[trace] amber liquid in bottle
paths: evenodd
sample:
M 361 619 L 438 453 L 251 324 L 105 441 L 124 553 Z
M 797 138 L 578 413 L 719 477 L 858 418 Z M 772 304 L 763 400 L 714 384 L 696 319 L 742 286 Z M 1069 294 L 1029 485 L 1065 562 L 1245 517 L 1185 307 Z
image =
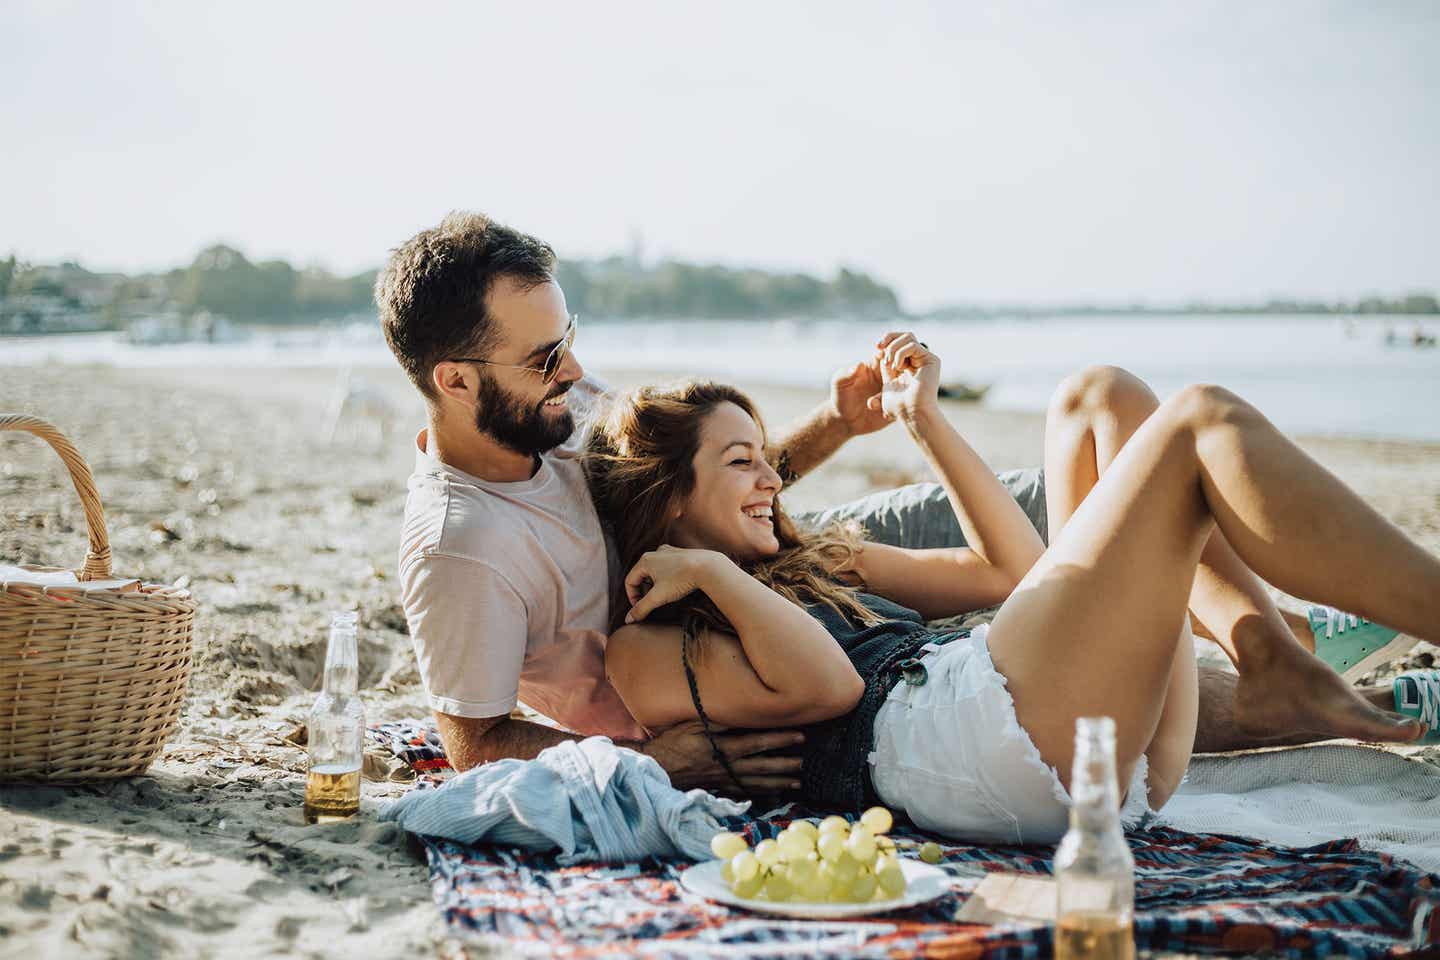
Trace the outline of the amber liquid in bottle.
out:
M 332 621 L 321 692 L 307 718 L 309 765 L 306 781 L 303 815 L 306 823 L 325 823 L 351 818 L 359 812 L 363 755 L 364 711 L 358 693 L 357 622 L 354 613 L 338 613 Z
M 358 813 L 359 805 L 361 772 L 359 768 L 347 769 L 341 766 L 328 766 L 322 765 L 310 769 L 307 775 L 303 813 L 305 822 L 310 824 L 332 822 L 349 818 Z
M 1061 918 L 1057 928 L 1055 943 L 1056 960 L 1072 960 L 1076 958 L 1090 958 L 1094 960 L 1133 960 L 1135 953 L 1133 926 L 1131 920 L 1110 912 L 1073 912 Z

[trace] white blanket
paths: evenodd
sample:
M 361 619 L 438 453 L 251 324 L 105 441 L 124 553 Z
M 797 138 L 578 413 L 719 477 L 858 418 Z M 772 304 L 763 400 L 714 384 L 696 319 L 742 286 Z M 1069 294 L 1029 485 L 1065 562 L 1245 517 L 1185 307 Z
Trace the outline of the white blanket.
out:
M 1381 749 L 1353 744 L 1325 744 L 1262 752 L 1195 757 L 1181 787 L 1152 822 L 1186 831 L 1236 835 L 1288 846 L 1307 846 L 1341 838 L 1357 838 L 1363 848 L 1401 857 L 1429 872 L 1440 873 L 1440 769 Z

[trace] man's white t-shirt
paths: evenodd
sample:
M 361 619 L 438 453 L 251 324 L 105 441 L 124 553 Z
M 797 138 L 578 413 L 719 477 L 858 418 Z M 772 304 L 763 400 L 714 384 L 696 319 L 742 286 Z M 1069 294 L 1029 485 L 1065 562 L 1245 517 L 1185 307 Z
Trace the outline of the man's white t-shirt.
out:
M 565 444 L 540 456 L 539 468 L 529 480 L 507 483 L 486 481 L 442 463 L 428 448 L 425 430 L 417 438 L 416 468 L 409 479 L 399 563 L 403 603 L 421 677 L 434 710 L 462 717 L 482 718 L 506 715 L 519 700 L 574 732 L 634 740 L 645 736 L 607 680 L 604 668 L 611 585 L 610 552 L 579 461 L 602 387 L 586 377 L 569 391 L 577 427 Z

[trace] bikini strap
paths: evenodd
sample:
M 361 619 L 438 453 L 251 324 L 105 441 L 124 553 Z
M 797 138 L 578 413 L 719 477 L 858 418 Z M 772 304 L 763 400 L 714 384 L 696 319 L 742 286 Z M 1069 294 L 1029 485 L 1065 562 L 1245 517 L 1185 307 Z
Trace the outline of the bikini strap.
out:
M 681 657 L 691 696 L 705 735 L 711 746 L 713 758 L 721 765 L 737 789 L 743 795 L 745 790 L 729 760 L 720 748 L 711 729 L 710 722 L 702 704 L 698 689 L 698 683 L 690 661 L 689 651 L 692 640 L 698 641 L 698 632 L 699 618 L 691 612 L 685 616 L 682 627 Z

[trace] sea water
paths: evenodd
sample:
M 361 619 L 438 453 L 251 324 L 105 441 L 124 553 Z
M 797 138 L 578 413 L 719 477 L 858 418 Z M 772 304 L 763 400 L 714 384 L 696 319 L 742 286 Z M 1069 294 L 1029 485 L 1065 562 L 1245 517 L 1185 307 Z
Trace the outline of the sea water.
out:
M 942 357 L 945 380 L 992 386 L 984 404 L 1001 409 L 1041 411 L 1062 376 L 1089 364 L 1108 363 L 1126 367 L 1148 380 L 1162 397 L 1194 381 L 1220 384 L 1253 402 L 1288 433 L 1440 441 L 1440 349 L 1406 346 L 1416 318 L 1246 315 L 1160 316 L 1099 315 L 955 322 L 815 320 L 745 321 L 594 321 L 583 318 L 575 353 L 593 371 L 682 372 L 749 383 L 766 382 L 823 389 L 831 372 L 864 356 L 887 328 L 913 329 Z M 393 362 L 374 323 L 324 328 L 255 328 L 245 341 L 216 344 L 131 345 L 119 334 L 0 338 L 0 364 L 101 363 L 129 367 L 184 365 L 257 366 L 392 367 Z M 1440 318 L 1422 317 L 1429 334 L 1440 333 Z

